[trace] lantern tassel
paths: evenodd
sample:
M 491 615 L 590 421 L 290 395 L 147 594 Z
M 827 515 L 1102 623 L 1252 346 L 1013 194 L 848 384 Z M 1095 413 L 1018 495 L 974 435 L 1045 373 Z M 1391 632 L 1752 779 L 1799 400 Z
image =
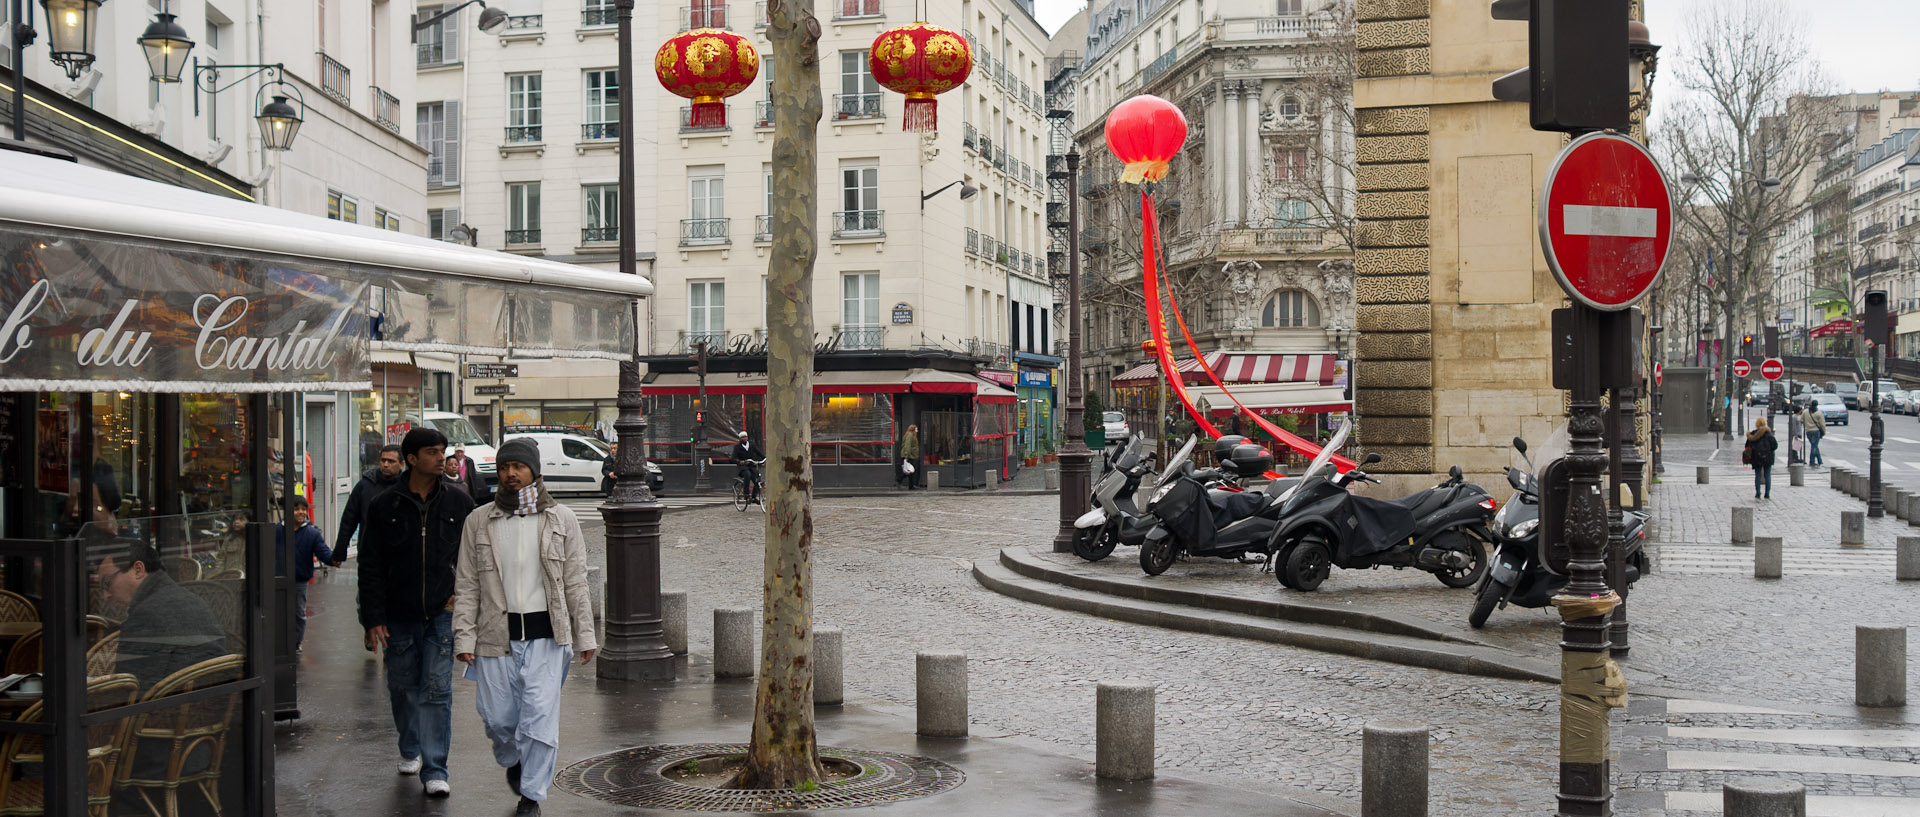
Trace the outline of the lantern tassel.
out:
M 1121 178 L 1121 182 L 1127 184 L 1140 184 L 1144 182 L 1158 182 L 1168 174 L 1171 164 L 1167 161 L 1149 161 L 1128 162 L 1124 167 L 1124 172 Z
M 691 105 L 690 122 L 690 128 L 726 128 L 726 104 L 719 102 L 695 102 Z
M 909 97 L 905 102 L 904 130 L 911 132 L 929 132 L 937 130 L 937 101 L 931 98 L 922 99 Z

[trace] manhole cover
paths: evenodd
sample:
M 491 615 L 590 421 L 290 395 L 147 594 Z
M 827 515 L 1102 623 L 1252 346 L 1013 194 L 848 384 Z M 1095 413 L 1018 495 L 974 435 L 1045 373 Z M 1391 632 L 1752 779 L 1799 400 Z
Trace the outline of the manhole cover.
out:
M 746 744 L 679 744 L 638 747 L 590 758 L 561 770 L 554 783 L 565 791 L 609 803 L 642 808 L 666 808 L 705 812 L 749 812 L 814 810 L 868 806 L 923 797 L 950 790 L 964 781 L 964 774 L 954 766 L 929 758 L 884 752 L 819 746 L 820 757 L 845 761 L 861 768 L 860 775 L 824 784 L 810 792 L 714 789 L 677 782 L 663 776 L 663 770 L 694 758 L 746 753 Z

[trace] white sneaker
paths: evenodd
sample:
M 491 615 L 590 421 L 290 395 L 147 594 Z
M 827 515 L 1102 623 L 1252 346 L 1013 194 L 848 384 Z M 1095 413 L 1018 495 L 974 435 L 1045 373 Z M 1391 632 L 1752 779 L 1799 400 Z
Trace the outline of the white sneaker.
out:
M 409 759 L 404 757 L 398 765 L 398 772 L 402 775 L 414 775 L 419 774 L 423 767 L 423 758 L 417 757 Z
M 434 797 L 445 797 L 450 795 L 450 784 L 445 780 L 428 780 L 425 784 L 425 792 L 427 796 Z

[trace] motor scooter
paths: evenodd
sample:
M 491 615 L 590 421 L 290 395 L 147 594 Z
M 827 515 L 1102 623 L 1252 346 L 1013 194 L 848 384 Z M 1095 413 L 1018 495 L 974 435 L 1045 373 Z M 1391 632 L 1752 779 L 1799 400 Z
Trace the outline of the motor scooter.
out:
M 1448 479 L 1433 487 L 1393 501 L 1354 495 L 1348 487 L 1359 482 L 1380 482 L 1357 468 L 1335 477 L 1315 473 L 1294 497 L 1296 506 L 1283 511 L 1283 523 L 1273 532 L 1271 545 L 1276 576 L 1283 586 L 1302 591 L 1316 590 L 1336 566 L 1345 569 L 1414 567 L 1434 574 L 1444 585 L 1460 589 L 1475 584 L 1486 571 L 1485 544 L 1491 537 L 1485 526 L 1498 506 L 1480 486 L 1464 481 L 1460 467 L 1452 467 Z M 1367 455 L 1365 465 L 1380 461 L 1378 453 Z
M 1216 442 L 1217 469 L 1195 469 L 1188 459 L 1197 441 L 1191 438 L 1170 463 L 1150 501 L 1147 512 L 1158 521 L 1141 544 L 1140 563 L 1146 575 L 1160 575 L 1183 555 L 1267 561 L 1270 532 L 1279 524 L 1282 508 L 1302 480 L 1296 477 L 1271 480 L 1264 490 L 1239 492 L 1207 488 L 1209 481 L 1223 481 L 1236 487 L 1238 481 L 1268 472 L 1272 466 L 1272 452 L 1237 436 L 1227 436 Z M 1348 428 L 1342 426 L 1308 471 L 1325 465 L 1346 438 Z
M 1088 561 L 1098 561 L 1111 554 L 1117 545 L 1138 546 L 1156 521 L 1140 509 L 1135 498 L 1144 476 L 1152 471 L 1158 454 L 1148 448 L 1146 438 L 1136 435 L 1118 453 L 1111 468 L 1104 473 L 1091 492 L 1091 509 L 1076 519 L 1072 547 L 1074 554 Z

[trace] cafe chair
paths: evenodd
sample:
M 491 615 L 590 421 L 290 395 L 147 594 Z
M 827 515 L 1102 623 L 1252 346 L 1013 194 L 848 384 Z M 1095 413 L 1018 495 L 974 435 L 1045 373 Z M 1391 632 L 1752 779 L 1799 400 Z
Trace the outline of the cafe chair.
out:
M 0 622 L 38 621 L 40 618 L 36 607 L 33 602 L 24 596 L 10 591 L 0 590 Z
M 182 787 L 198 788 L 217 817 L 222 814 L 218 785 L 227 736 L 239 710 L 241 693 L 237 692 L 200 699 L 134 716 L 126 756 L 130 761 L 118 765 L 115 789 L 133 788 L 155 817 L 175 817 L 180 814 L 179 794 Z M 155 684 L 141 700 L 146 702 L 241 679 L 245 660 L 243 655 L 229 655 L 203 661 L 178 671 Z M 152 768 L 136 768 L 142 755 L 166 760 Z M 157 793 L 165 807 L 154 801 Z
M 164 568 L 176 582 L 183 583 L 197 581 L 201 578 L 202 566 L 197 560 L 186 556 L 165 557 L 162 562 Z
M 23 766 L 44 767 L 43 736 L 14 732 L 6 736 L 0 747 L 0 817 L 37 817 L 45 813 L 44 772 L 22 777 Z M 86 727 L 87 753 L 87 790 L 88 812 L 91 817 L 106 817 L 111 799 L 115 776 L 126 755 L 128 732 L 133 719 L 119 718 Z M 138 692 L 138 680 L 130 674 L 113 674 L 89 679 L 86 695 L 88 711 L 96 711 L 133 704 Z M 24 722 L 36 722 L 42 720 L 45 702 L 35 701 L 17 720 Z
M 86 643 L 90 648 L 97 643 L 115 628 L 114 624 L 104 617 L 97 615 L 87 615 L 86 620 Z
M 9 675 L 41 672 L 43 664 L 42 653 L 43 629 L 35 629 L 17 640 L 8 652 L 5 663 L 5 673 Z
M 229 633 L 242 631 L 239 589 L 232 584 L 208 580 L 180 582 L 180 586 L 199 597 L 205 603 L 224 630 Z
M 100 640 L 89 647 L 86 657 L 86 670 L 88 677 L 104 676 L 113 672 L 117 665 L 117 657 L 120 634 L 117 630 L 103 636 Z

